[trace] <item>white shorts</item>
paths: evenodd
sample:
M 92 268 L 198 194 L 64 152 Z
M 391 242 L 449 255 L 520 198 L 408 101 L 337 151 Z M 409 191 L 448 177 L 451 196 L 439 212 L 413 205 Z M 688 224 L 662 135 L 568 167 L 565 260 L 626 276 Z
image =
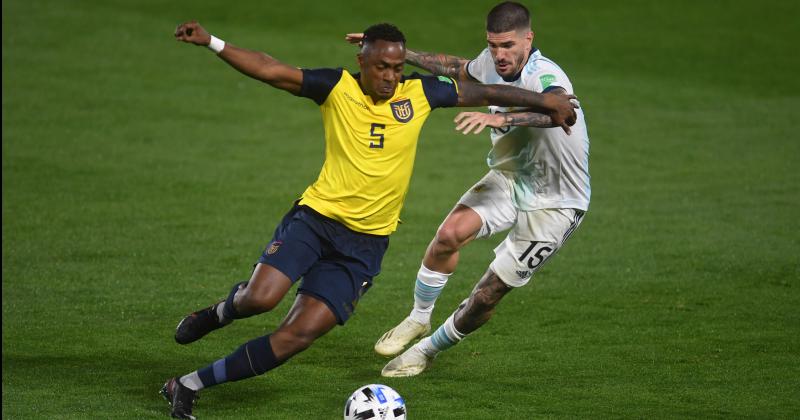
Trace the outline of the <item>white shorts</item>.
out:
M 506 284 L 511 287 L 521 287 L 528 283 L 535 272 L 560 248 L 582 221 L 584 212 L 576 209 L 547 209 L 528 211 L 519 211 L 512 202 L 512 181 L 500 172 L 492 170 L 461 197 L 458 203 L 473 209 L 481 218 L 482 226 L 475 238 L 487 237 L 501 231 L 510 230 L 507 236 L 494 250 L 496 256 L 489 268 Z

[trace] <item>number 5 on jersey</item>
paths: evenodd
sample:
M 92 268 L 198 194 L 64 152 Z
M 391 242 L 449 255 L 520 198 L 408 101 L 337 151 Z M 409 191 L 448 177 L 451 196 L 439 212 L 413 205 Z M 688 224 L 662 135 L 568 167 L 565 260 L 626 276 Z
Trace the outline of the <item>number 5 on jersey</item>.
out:
M 370 136 L 378 139 L 377 144 L 375 141 L 371 141 L 369 147 L 372 148 L 384 148 L 384 135 L 382 131 L 385 129 L 385 124 L 373 123 L 371 125 Z

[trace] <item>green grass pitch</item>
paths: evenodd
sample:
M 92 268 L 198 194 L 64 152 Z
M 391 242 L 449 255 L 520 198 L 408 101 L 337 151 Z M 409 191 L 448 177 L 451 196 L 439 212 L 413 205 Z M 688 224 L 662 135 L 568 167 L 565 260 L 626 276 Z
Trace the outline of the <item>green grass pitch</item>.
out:
M 338 419 L 348 394 L 365 383 L 386 383 L 406 398 L 410 419 L 652 418 L 799 418 L 800 414 L 800 158 L 799 5 L 793 0 L 525 1 L 532 10 L 536 45 L 570 74 L 586 113 L 591 137 L 592 206 L 582 226 L 530 285 L 509 295 L 488 325 L 436 360 L 431 370 L 413 379 L 383 379 L 378 375 L 386 360 L 372 353 L 373 341 L 408 312 L 418 263 L 439 222 L 464 190 L 484 175 L 488 135 L 464 136 L 453 131 L 454 110 L 437 110 L 423 129 L 410 193 L 379 277 L 352 320 L 279 369 L 257 378 L 204 391 L 195 411 L 201 419 Z M 277 326 L 291 302 L 291 294 L 275 312 L 245 320 L 184 348 L 172 342 L 173 329 L 182 316 L 223 296 L 233 283 L 248 278 L 250 268 L 288 206 L 318 174 L 323 152 L 321 121 L 316 105 L 242 77 L 206 50 L 174 42 L 171 32 L 180 21 L 196 18 L 218 37 L 304 67 L 344 66 L 355 70 L 355 51 L 342 36 L 383 20 L 403 28 L 411 47 L 473 58 L 484 46 L 483 18 L 494 1 L 452 2 L 193 1 L 10 0 L 2 2 L 2 369 L 3 419 L 166 418 L 169 410 L 157 392 L 165 378 L 201 367 Z M 469 245 L 433 316 L 438 325 L 467 294 L 492 259 L 498 237 Z

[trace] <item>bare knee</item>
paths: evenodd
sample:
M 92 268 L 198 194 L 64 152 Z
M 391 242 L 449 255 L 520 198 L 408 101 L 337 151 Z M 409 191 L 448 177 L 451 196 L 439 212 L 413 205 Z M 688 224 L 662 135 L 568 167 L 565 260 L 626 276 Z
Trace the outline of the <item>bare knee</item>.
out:
M 261 313 L 269 311 L 275 308 L 280 301 L 280 298 L 268 293 L 260 293 L 247 286 L 246 288 L 238 292 L 235 298 L 235 303 L 236 307 L 240 312 L 249 313 Z
M 434 250 L 439 253 L 452 253 L 458 251 L 463 245 L 463 239 L 459 237 L 458 229 L 454 225 L 448 224 L 442 224 L 437 231 L 434 241 Z

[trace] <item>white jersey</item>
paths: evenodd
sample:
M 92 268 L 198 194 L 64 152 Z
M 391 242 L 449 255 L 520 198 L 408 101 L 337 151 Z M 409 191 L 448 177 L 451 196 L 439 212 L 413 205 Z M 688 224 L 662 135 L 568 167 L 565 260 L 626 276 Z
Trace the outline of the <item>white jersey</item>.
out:
M 513 203 L 519 210 L 528 211 L 552 208 L 571 208 L 587 211 L 589 203 L 591 190 L 588 164 L 589 148 L 589 139 L 582 109 L 577 109 L 577 123 L 571 127 L 572 135 L 567 135 L 561 127 L 545 128 L 512 126 L 491 130 L 492 149 L 487 158 L 487 163 L 491 169 L 501 171 L 512 178 L 514 183 Z M 505 81 L 497 74 L 491 54 L 487 47 L 477 58 L 468 63 L 467 70 L 471 77 L 485 84 L 500 84 L 513 86 L 540 93 L 552 87 L 560 87 L 573 94 L 572 84 L 558 65 L 546 58 L 536 49 L 532 50 L 527 62 L 518 78 L 510 82 Z M 489 107 L 491 113 L 508 112 L 520 109 L 493 106 Z

